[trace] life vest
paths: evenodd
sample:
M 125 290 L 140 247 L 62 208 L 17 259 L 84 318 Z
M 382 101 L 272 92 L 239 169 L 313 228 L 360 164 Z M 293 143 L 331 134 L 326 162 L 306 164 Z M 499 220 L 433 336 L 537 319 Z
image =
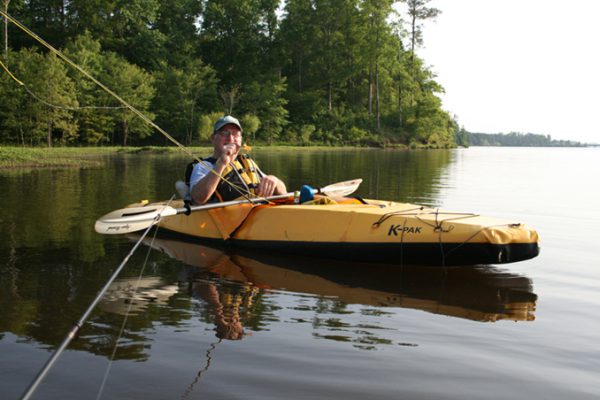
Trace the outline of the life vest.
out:
M 252 158 L 247 154 L 240 154 L 237 158 L 224 169 L 221 175 L 225 179 L 221 179 L 214 193 L 209 200 L 209 202 L 216 202 L 233 200 L 248 194 L 248 192 L 254 194 L 262 176 L 262 173 Z M 190 185 L 190 179 L 193 168 L 199 161 L 194 161 L 187 166 L 186 171 L 186 184 Z M 214 165 L 217 160 L 213 157 L 202 159 Z

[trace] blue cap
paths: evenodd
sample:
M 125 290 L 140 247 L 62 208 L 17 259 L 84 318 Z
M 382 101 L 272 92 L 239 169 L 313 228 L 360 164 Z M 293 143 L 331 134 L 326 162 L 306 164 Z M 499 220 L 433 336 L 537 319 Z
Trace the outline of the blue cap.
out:
M 243 131 L 241 125 L 237 119 L 229 115 L 228 116 L 224 116 L 218 119 L 214 126 L 213 133 L 218 131 L 224 126 L 230 124 L 236 125 L 240 130 L 241 131 Z
M 299 198 L 300 203 L 302 203 L 313 200 L 314 198 L 314 194 L 315 190 L 310 186 L 308 185 L 304 185 L 301 187 L 300 194 L 300 200 Z

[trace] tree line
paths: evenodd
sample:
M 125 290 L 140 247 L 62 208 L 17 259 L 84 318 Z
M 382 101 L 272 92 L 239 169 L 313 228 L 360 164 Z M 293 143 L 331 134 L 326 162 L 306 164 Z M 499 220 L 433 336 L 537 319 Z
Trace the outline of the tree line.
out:
M 478 146 L 495 146 L 538 147 L 583 147 L 588 146 L 579 142 L 568 140 L 553 140 L 550 135 L 546 135 L 530 133 L 511 132 L 507 134 L 501 133 L 490 134 L 480 133 L 468 133 L 467 145 Z
M 439 95 L 443 90 L 424 61 L 414 53 L 422 43 L 423 22 L 438 16 L 439 10 L 428 6 L 429 0 L 402 0 L 404 11 L 400 13 L 395 0 L 287 0 L 281 6 L 278 0 L 2 0 L 2 10 L 18 20 L 154 121 L 186 146 L 206 142 L 215 117 L 228 113 L 241 117 L 247 141 L 269 143 L 345 145 L 374 145 L 403 144 L 413 146 L 454 147 L 458 130 L 456 121 L 441 106 Z M 163 144 L 165 139 L 99 87 L 50 52 L 44 51 L 35 39 L 4 18 L 0 82 L 0 143 L 28 145 L 96 145 Z

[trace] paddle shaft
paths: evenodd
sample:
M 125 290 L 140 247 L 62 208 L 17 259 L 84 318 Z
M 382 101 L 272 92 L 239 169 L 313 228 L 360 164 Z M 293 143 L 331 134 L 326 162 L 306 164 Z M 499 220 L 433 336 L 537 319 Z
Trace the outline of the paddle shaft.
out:
M 241 204 L 248 203 L 254 204 L 259 203 L 290 198 L 297 195 L 293 191 L 285 194 L 266 197 L 260 197 L 247 199 L 243 199 L 197 205 L 175 209 L 177 214 L 181 214 L 191 212 L 203 210 L 207 210 Z M 354 191 L 362 181 L 362 179 L 349 182 L 342 182 L 342 184 L 347 184 L 353 187 L 349 191 L 346 187 L 344 194 L 354 192 Z M 313 188 L 313 193 L 316 194 L 326 193 L 329 191 L 335 191 L 335 185 L 331 185 L 324 188 Z
M 183 207 L 175 209 L 176 215 L 181 214 L 190 213 L 196 211 L 207 210 L 226 207 L 234 205 L 242 204 L 247 203 L 253 204 L 269 202 L 270 201 L 286 199 L 293 197 L 296 195 L 293 191 L 288 193 L 279 195 L 275 195 L 266 197 L 260 197 L 247 199 L 247 198 L 222 202 L 211 203 L 199 205 L 195 205 L 187 207 Z M 322 189 L 317 188 L 313 189 L 315 194 L 322 193 Z
M 176 214 L 182 214 L 190 212 L 220 208 L 241 204 L 247 203 L 254 204 L 268 202 L 268 201 L 286 199 L 294 196 L 294 193 L 286 193 L 286 194 L 270 196 L 265 198 L 259 197 L 255 198 L 234 200 L 222 202 L 211 203 L 199 205 L 194 205 L 187 207 L 183 207 L 175 209 Z

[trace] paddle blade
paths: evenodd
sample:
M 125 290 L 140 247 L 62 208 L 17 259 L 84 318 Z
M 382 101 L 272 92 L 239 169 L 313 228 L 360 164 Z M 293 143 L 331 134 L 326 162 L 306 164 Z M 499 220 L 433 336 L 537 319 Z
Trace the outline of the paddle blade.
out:
M 329 185 L 323 188 L 319 189 L 319 193 L 321 193 L 330 196 L 347 196 L 353 193 L 357 190 L 359 186 L 362 182 L 362 179 L 357 179 L 341 182 Z
M 151 206 L 132 207 L 116 210 L 109 213 L 98 219 L 95 224 L 95 231 L 102 234 L 121 234 L 130 233 L 142 230 L 160 221 L 162 217 L 177 215 L 177 210 L 169 206 Z

